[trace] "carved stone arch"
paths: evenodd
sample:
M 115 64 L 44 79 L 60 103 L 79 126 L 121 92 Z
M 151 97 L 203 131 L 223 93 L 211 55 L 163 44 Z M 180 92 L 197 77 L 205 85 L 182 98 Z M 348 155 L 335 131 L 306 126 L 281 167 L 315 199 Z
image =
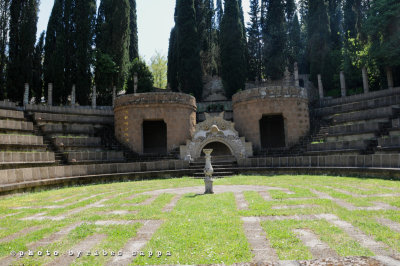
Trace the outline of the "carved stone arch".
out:
M 224 144 L 230 151 L 232 155 L 238 154 L 239 153 L 240 155 L 240 151 L 235 151 L 233 147 L 232 148 L 228 141 L 226 141 L 220 138 L 218 138 L 214 139 L 212 138 L 205 141 L 200 145 L 197 147 L 199 147 L 195 153 L 196 158 L 202 157 L 201 156 L 202 150 L 209 144 L 216 142 L 218 142 Z

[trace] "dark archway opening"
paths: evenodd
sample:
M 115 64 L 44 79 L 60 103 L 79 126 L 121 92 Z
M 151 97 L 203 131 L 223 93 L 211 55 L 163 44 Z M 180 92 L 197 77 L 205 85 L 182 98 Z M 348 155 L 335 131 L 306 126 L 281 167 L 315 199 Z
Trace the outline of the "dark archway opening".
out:
M 143 121 L 143 146 L 145 154 L 167 154 L 167 124 L 163 121 Z
M 259 122 L 260 128 L 261 144 L 262 149 L 279 148 L 285 147 L 285 136 L 284 123 L 284 119 L 282 115 L 264 115 Z
M 212 142 L 208 144 L 202 149 L 213 149 L 212 156 L 228 156 L 232 155 L 231 151 L 224 143 L 218 142 Z M 201 153 L 202 158 L 203 157 L 206 156 L 205 155 L 203 151 Z

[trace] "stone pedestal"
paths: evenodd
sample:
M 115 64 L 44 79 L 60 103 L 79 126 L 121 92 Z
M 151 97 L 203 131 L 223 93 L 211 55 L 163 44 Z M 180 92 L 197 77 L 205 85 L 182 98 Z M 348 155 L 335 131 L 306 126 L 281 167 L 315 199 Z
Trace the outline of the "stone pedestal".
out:
M 324 92 L 323 87 L 322 78 L 321 74 L 318 74 L 318 84 L 319 96 L 321 100 L 324 98 Z
M 367 68 L 364 66 L 362 69 L 362 75 L 363 83 L 364 93 L 368 93 L 369 92 L 369 88 L 368 75 Z
M 53 92 L 53 85 L 54 84 L 50 83 L 48 85 L 48 95 L 47 104 L 48 106 L 52 106 L 52 100 L 53 96 L 52 98 Z
M 25 90 L 24 91 L 23 105 L 25 106 L 29 104 L 29 85 L 30 84 L 26 83 L 24 85 Z
M 295 86 L 299 87 L 300 86 L 299 83 L 299 77 L 298 64 L 296 61 L 294 64 L 294 72 Z
M 388 88 L 391 89 L 394 87 L 393 76 L 392 68 L 391 67 L 387 67 L 386 69 L 387 77 L 388 84 Z
M 95 109 L 96 107 L 96 97 L 97 95 L 96 86 L 93 86 L 92 95 L 92 108 Z
M 214 171 L 211 163 L 211 154 L 213 151 L 213 149 L 204 149 L 203 151 L 205 155 L 205 166 L 204 170 L 205 178 L 204 180 L 205 184 L 205 194 L 213 194 L 213 184 L 212 175 Z
M 346 97 L 346 88 L 345 75 L 343 71 L 341 71 L 340 74 L 340 81 L 341 91 L 341 95 L 342 97 Z
M 71 96 L 71 105 L 74 106 L 75 106 L 76 102 L 76 88 L 75 83 L 72 87 Z

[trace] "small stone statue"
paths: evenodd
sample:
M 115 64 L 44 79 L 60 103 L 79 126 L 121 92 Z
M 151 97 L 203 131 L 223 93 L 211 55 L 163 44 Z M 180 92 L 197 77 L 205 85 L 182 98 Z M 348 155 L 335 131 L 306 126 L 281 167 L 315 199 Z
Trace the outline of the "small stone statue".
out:
M 212 176 L 214 171 L 212 166 L 211 163 L 211 154 L 213 151 L 213 149 L 204 149 L 203 151 L 205 154 L 205 166 L 204 170 L 205 178 L 204 180 L 205 184 L 205 194 L 213 194 L 213 183 Z

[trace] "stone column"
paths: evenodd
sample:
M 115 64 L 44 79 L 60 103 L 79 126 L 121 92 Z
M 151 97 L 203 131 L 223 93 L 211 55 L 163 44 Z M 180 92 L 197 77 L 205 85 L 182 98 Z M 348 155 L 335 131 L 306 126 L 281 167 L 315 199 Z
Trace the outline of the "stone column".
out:
M 388 84 L 388 88 L 391 89 L 394 87 L 393 76 L 392 69 L 391 67 L 387 67 L 386 69 L 387 77 Z
M 97 95 L 96 86 L 93 86 L 92 93 L 92 108 L 95 109 L 96 107 L 96 97 Z
M 112 101 L 112 105 L 114 108 L 114 105 L 116 97 L 116 86 L 113 86 Z
M 296 61 L 294 64 L 294 72 L 295 86 L 299 87 L 299 77 L 298 64 Z
M 341 71 L 340 74 L 340 81 L 341 91 L 341 95 L 342 97 L 346 97 L 346 88 L 345 75 L 343 71 Z
M 25 106 L 29 104 L 29 85 L 30 84 L 26 83 L 24 85 L 25 90 L 24 88 L 24 92 L 23 105 Z
M 369 88 L 368 75 L 367 68 L 364 66 L 362 69 L 362 75 L 363 83 L 364 93 L 368 93 L 369 92 Z
M 138 86 L 138 77 L 137 73 L 134 73 L 134 94 L 138 93 L 137 92 Z
M 48 106 L 52 106 L 52 101 L 53 83 L 49 83 L 48 86 L 48 95 L 47 104 Z
M 75 84 L 73 84 L 71 94 L 71 105 L 74 106 L 75 106 L 76 102 L 76 88 Z
M 322 78 L 321 74 L 318 74 L 318 84 L 319 96 L 321 100 L 324 98 L 324 92 L 323 87 Z

